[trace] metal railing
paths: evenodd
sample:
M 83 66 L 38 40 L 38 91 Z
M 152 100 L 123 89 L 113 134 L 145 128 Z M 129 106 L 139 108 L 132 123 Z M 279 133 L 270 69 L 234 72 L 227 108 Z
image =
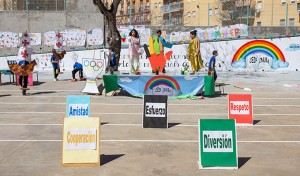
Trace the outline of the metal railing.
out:
M 134 14 L 135 13 L 135 8 L 131 7 L 131 10 L 130 10 L 130 8 L 127 10 L 127 14 L 130 14 L 131 13 L 131 14 Z M 130 12 L 131 11 L 131 12 Z
M 146 5 L 145 7 L 144 5 L 144 12 L 149 12 L 150 10 L 150 6 Z
M 65 11 L 66 9 L 66 0 L 1 0 L 0 3 L 0 11 Z
M 180 2 L 178 3 L 172 3 L 168 5 L 161 6 L 160 8 L 160 12 L 162 13 L 171 12 L 169 11 L 174 11 L 183 10 L 184 6 L 184 3 Z
M 146 12 L 142 12 L 144 13 L 138 13 L 132 14 L 131 19 L 132 17 L 132 24 L 150 24 L 151 20 L 150 22 L 150 13 Z M 119 25 L 123 24 L 124 25 L 130 24 L 130 17 L 126 16 L 118 16 L 117 19 L 117 24 Z
M 183 24 L 183 19 L 181 18 L 172 18 L 172 20 L 166 19 L 163 20 L 163 25 L 183 25 L 184 23 Z

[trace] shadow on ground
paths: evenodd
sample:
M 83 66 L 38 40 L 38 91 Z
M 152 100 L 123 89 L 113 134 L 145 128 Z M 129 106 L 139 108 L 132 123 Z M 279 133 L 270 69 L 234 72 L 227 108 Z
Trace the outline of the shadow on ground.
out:
M 16 85 L 16 83 L 14 82 L 3 82 L 2 81 L 1 86 L 10 85 Z
M 42 81 L 37 82 L 35 81 L 33 82 L 33 86 L 36 86 L 44 84 L 46 82 L 40 82 Z
M 238 169 L 239 169 L 247 163 L 245 162 L 247 162 L 252 158 L 250 157 L 239 157 L 238 160 Z
M 108 163 L 121 157 L 125 155 L 126 154 L 122 154 L 108 155 L 103 154 L 101 155 L 100 156 L 100 165 L 102 166 Z
M 40 82 L 34 81 L 33 83 L 33 87 L 36 86 L 44 84 L 45 82 L 38 81 Z M 16 82 L 7 82 L 0 84 L 3 85 L 5 86 L 6 85 L 16 85 Z
M 120 92 L 115 94 L 114 96 L 124 96 L 134 98 L 140 99 L 143 97 L 137 97 L 133 96 L 125 90 L 121 89 Z
M 261 120 L 253 120 L 253 125 L 254 125 L 258 124 Z
M 11 94 L 3 94 L 5 95 L 0 95 L 0 97 L 4 97 L 11 96 Z
M 58 93 L 55 91 L 42 91 L 40 92 L 31 93 L 28 95 L 36 95 L 45 94 Z
M 222 93 L 221 91 L 215 91 L 215 94 L 214 95 L 206 96 L 204 97 L 209 98 L 214 98 L 221 97 L 225 97 L 229 94 L 225 93 Z
M 168 123 L 168 128 L 171 128 L 181 124 L 182 123 Z

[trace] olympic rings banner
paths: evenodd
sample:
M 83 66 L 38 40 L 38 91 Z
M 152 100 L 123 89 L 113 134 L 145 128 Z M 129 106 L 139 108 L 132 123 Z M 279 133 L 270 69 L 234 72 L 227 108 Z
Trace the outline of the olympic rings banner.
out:
M 105 69 L 104 69 L 106 64 L 104 59 L 96 59 L 98 60 L 88 59 L 84 58 L 82 62 L 83 67 L 83 71 L 85 75 L 86 78 L 89 78 L 94 79 L 102 73 L 103 75 L 105 71 Z
M 84 89 L 80 92 L 87 93 L 99 94 L 99 91 L 97 85 L 96 78 L 100 76 L 100 74 L 104 74 L 105 73 L 105 69 L 104 69 L 106 65 L 104 59 L 91 59 L 83 58 L 82 62 L 83 67 L 83 71 L 86 78 L 86 83 Z

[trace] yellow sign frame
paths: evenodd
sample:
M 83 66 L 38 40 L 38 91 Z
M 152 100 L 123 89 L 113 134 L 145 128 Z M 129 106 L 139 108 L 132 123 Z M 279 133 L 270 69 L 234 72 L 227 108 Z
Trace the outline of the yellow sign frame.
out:
M 64 118 L 63 130 L 62 131 L 63 135 L 62 154 L 62 166 L 100 166 L 100 118 L 98 117 L 92 117 L 88 118 Z M 97 135 L 96 140 L 97 142 L 96 147 L 97 145 L 96 150 L 66 150 L 67 131 L 71 129 L 90 129 L 88 128 L 93 129 L 92 128 L 97 130 Z

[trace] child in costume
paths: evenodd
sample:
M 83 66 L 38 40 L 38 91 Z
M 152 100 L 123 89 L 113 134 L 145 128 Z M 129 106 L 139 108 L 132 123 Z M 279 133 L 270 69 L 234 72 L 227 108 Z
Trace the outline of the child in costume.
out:
M 21 47 L 19 50 L 17 58 L 17 62 L 19 66 L 23 66 L 24 67 L 30 63 L 31 61 L 31 52 L 26 49 L 25 47 Z M 19 79 L 19 83 L 23 89 L 22 92 L 22 93 L 25 97 L 26 94 L 26 91 L 28 83 L 28 75 L 25 76 L 21 75 L 20 75 Z
M 61 54 L 57 53 L 55 49 L 53 49 L 52 52 L 53 54 L 51 58 L 51 62 L 53 67 L 54 79 L 54 81 L 58 81 L 58 79 L 57 78 L 60 72 L 60 60 L 63 59 L 63 58 L 66 53 L 66 51 L 63 51 Z

